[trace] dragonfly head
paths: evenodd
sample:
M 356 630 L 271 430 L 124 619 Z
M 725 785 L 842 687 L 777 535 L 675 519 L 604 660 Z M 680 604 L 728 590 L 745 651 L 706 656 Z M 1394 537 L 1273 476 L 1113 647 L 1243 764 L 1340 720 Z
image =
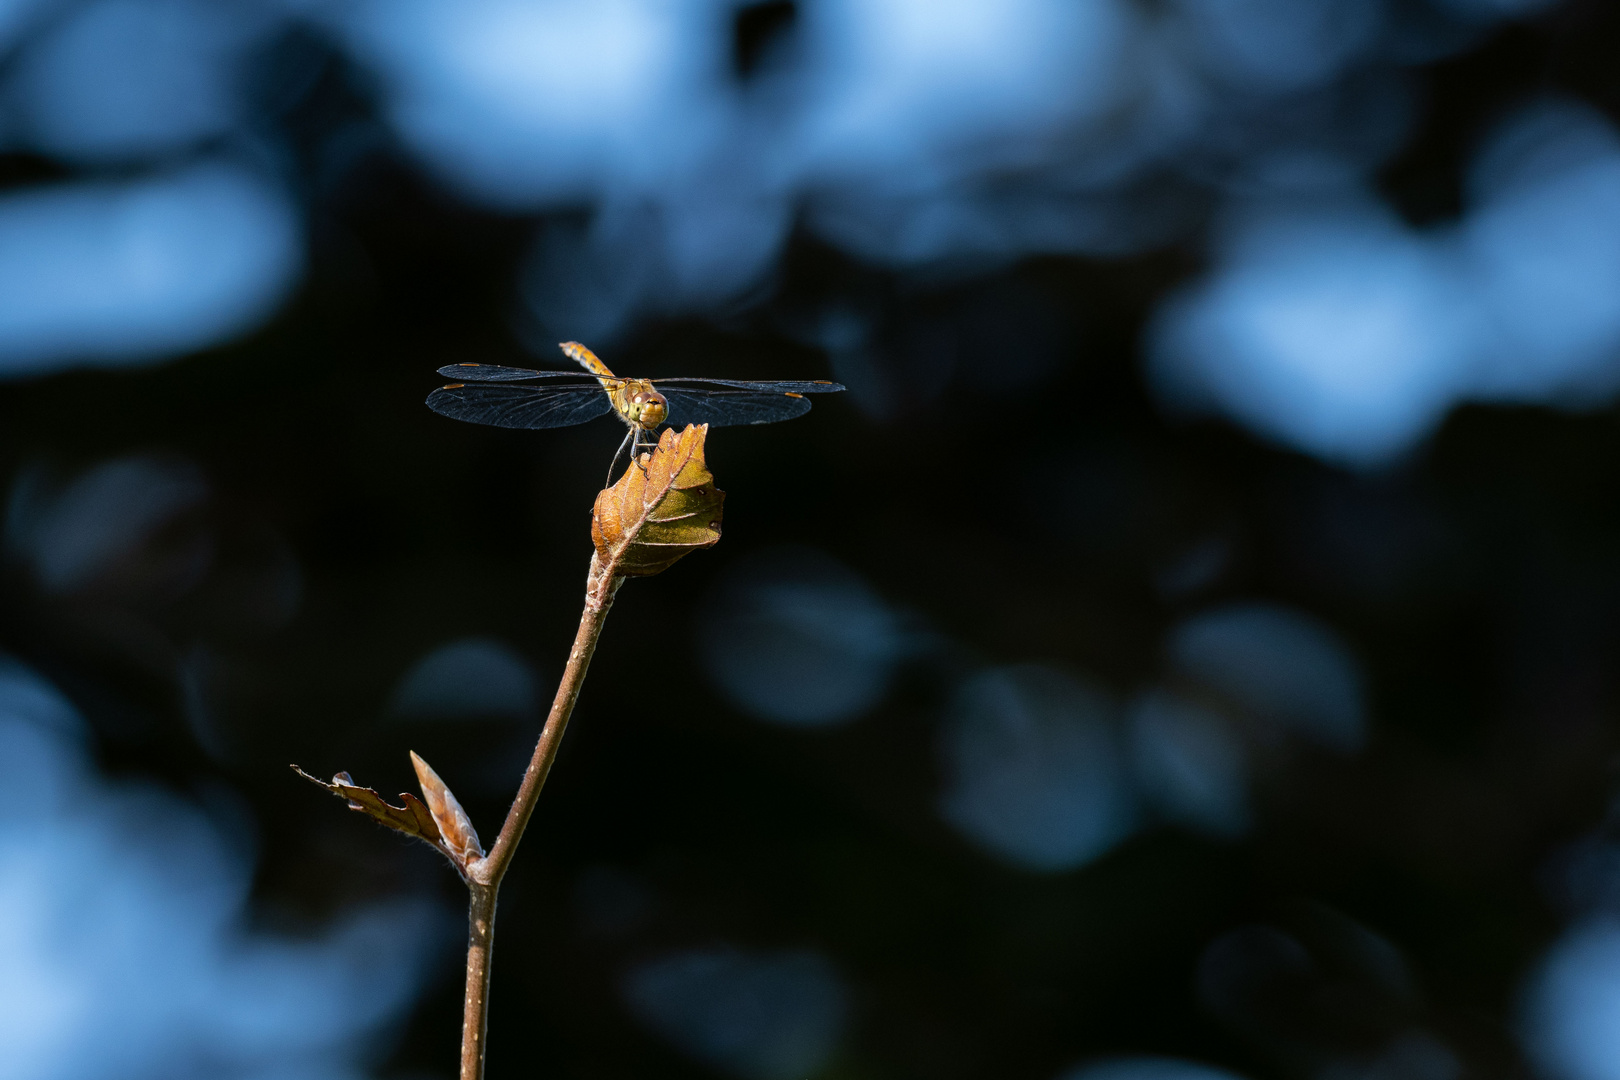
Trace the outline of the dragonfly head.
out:
M 664 396 L 652 389 L 638 391 L 628 396 L 625 410 L 628 420 L 648 430 L 655 428 L 668 417 L 668 404 Z

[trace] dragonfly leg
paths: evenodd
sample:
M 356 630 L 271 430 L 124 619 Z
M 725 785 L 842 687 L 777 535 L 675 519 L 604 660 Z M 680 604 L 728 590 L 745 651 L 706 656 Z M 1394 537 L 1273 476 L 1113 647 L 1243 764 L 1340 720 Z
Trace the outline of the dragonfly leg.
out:
M 643 472 L 644 477 L 648 475 L 647 466 L 641 463 L 640 453 L 643 447 L 647 448 L 650 454 L 653 444 L 644 438 L 645 432 L 639 426 L 632 431 L 635 437 L 635 444 L 632 450 L 632 459 Z
M 636 460 L 633 442 L 637 430 L 633 427 L 619 445 L 611 461 L 605 487 L 611 487 L 614 482 L 614 473 L 618 459 L 624 452 L 627 444 L 632 444 L 632 461 Z

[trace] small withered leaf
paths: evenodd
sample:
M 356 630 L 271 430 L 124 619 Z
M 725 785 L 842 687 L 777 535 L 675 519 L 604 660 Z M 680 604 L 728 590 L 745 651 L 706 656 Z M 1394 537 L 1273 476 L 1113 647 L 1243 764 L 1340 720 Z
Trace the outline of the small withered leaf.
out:
M 420 800 L 408 793 L 401 793 L 404 806 L 393 806 L 375 790 L 356 785 L 348 773 L 338 772 L 330 782 L 320 780 L 294 765 L 294 771 L 311 782 L 346 800 L 351 809 L 365 813 L 383 825 L 427 842 L 443 849 L 442 838 L 433 814 Z
M 600 563 L 615 576 L 648 576 L 659 573 L 690 552 L 711 546 L 719 542 L 724 499 L 705 463 L 705 443 L 708 425 L 693 425 L 678 433 L 666 428 L 652 454 L 633 463 L 613 486 L 600 492 L 593 509 L 592 536 Z
M 485 853 L 470 819 L 451 791 L 436 773 L 422 758 L 412 751 L 410 757 L 420 783 L 425 801 L 439 832 L 441 840 L 440 846 L 460 868 L 464 869 L 473 862 L 483 857 Z

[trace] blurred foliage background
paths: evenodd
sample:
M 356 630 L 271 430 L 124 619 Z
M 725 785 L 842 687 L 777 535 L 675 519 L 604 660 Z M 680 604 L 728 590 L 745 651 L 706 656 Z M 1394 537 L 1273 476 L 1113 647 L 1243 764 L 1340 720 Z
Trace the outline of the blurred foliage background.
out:
M 1454 1080 L 1466 1076 L 1620 1080 L 1620 851 L 1613 831 L 1620 633 L 1620 80 L 1620 8 L 1600 0 L 880 0 L 612 0 L 11 0 L 0 8 L 0 474 L 6 489 L 1 597 L 0 1078 L 449 1077 L 460 1027 L 461 884 L 432 855 L 363 822 L 289 774 L 287 762 L 401 791 L 414 748 L 453 786 L 488 839 L 506 811 L 573 636 L 589 556 L 588 511 L 619 433 L 611 423 L 520 433 L 451 423 L 421 406 L 446 362 L 561 366 L 553 341 L 581 338 L 621 374 L 841 379 L 851 387 L 792 424 L 713 432 L 709 463 L 729 496 L 722 544 L 620 594 L 558 764 L 502 896 L 491 1029 L 491 1076 L 1148 1080 Z

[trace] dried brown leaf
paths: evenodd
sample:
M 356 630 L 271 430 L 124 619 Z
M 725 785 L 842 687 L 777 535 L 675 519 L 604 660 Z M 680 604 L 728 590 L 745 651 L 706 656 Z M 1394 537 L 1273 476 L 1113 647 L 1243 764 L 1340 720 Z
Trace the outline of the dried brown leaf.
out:
M 661 572 L 687 553 L 719 543 L 724 495 L 716 486 L 705 460 L 705 441 L 709 425 L 691 425 L 679 433 L 666 428 L 653 452 L 633 464 L 613 486 L 600 492 L 593 509 L 592 534 L 600 564 L 614 576 L 647 576 Z
M 420 800 L 408 793 L 400 793 L 404 806 L 393 806 L 375 790 L 356 785 L 347 772 L 338 772 L 330 782 L 320 780 L 294 765 L 294 771 L 311 782 L 346 800 L 350 809 L 365 813 L 383 825 L 427 842 L 443 850 L 442 838 L 433 814 Z
M 485 853 L 469 817 L 450 790 L 436 773 L 422 758 L 412 751 L 410 757 L 420 783 L 425 802 L 437 826 L 441 839 L 440 847 L 449 855 L 459 868 L 464 870 L 473 862 L 483 857 Z

